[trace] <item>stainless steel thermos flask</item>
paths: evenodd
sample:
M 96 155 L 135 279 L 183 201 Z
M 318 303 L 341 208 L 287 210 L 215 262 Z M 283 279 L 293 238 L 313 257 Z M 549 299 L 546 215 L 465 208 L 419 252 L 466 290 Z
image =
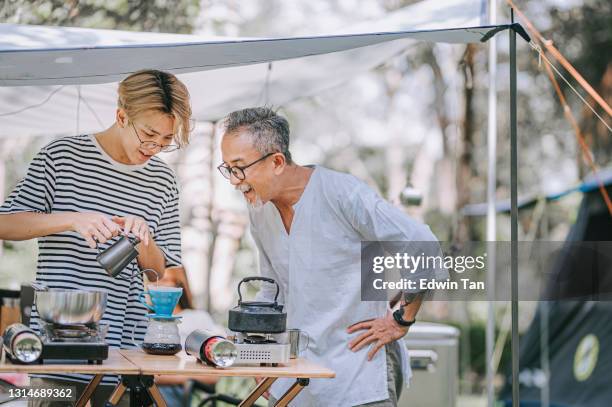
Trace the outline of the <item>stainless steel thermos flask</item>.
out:
M 203 362 L 209 365 L 221 367 L 227 367 L 232 366 L 238 356 L 236 347 L 231 341 L 207 331 L 203 330 L 195 330 L 187 336 L 185 343 L 185 350 L 187 354 L 194 356 Z
M 26 364 L 35 363 L 39 360 L 42 353 L 42 341 L 35 331 L 20 323 L 15 323 L 8 326 L 3 333 L 3 347 L 8 356 L 11 361 Z

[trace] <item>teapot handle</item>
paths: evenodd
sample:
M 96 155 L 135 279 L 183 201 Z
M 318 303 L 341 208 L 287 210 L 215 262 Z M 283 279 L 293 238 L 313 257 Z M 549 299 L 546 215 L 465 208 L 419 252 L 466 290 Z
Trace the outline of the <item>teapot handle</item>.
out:
M 279 285 L 275 280 L 271 278 L 254 276 L 252 277 L 247 277 L 242 279 L 238 285 L 237 291 L 238 290 L 239 299 L 238 304 L 242 304 L 242 297 L 240 289 L 242 284 L 242 283 L 246 282 L 255 281 L 261 281 L 268 282 L 268 283 L 276 285 L 276 293 L 274 299 L 274 304 L 276 305 L 280 289 Z

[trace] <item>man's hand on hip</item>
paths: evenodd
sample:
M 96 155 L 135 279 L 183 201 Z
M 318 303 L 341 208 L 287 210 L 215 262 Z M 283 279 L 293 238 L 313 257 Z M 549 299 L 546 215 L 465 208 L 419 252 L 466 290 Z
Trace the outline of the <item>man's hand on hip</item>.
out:
M 367 345 L 373 344 L 368 354 L 368 360 L 371 361 L 379 350 L 384 346 L 403 337 L 408 331 L 408 327 L 401 327 L 394 319 L 391 312 L 387 312 L 385 317 L 364 321 L 354 324 L 347 328 L 348 334 L 364 330 L 364 332 L 349 343 L 349 348 L 355 353 Z

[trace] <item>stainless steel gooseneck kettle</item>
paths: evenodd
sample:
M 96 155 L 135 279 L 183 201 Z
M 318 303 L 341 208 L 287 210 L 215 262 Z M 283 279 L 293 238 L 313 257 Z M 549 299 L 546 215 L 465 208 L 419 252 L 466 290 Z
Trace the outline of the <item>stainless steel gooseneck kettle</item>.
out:
M 105 271 L 112 277 L 121 278 L 120 274 L 139 254 L 135 246 L 140 243 L 140 239 L 136 237 L 122 236 L 119 240 L 103 251 L 102 251 L 98 245 L 98 256 L 95 258 Z M 157 275 L 158 273 L 152 269 L 145 269 L 137 273 L 130 275 L 129 279 L 133 278 L 147 271 L 150 271 Z
M 95 258 L 105 271 L 112 277 L 117 277 L 125 268 L 128 264 L 138 256 L 138 252 L 136 249 L 136 245 L 141 241 L 136 237 L 122 236 L 119 240 L 103 251 L 102 251 L 98 245 L 98 256 Z

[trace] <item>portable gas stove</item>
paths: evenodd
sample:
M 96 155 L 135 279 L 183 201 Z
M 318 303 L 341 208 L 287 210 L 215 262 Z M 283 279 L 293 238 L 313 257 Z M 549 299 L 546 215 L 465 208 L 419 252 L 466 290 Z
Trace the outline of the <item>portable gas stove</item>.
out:
M 287 333 L 273 334 L 264 334 L 260 333 L 252 334 L 240 332 L 236 332 L 233 337 L 230 337 L 236 347 L 237 355 L 235 365 L 255 364 L 262 365 L 269 365 L 285 364 L 289 362 L 290 356 L 290 346 Z
M 72 363 L 76 361 L 86 361 L 90 364 L 100 364 L 108 358 L 108 345 L 104 340 L 109 326 L 95 323 L 89 324 L 61 325 L 40 321 L 41 328 L 42 352 L 40 362 L 43 363 L 53 361 L 68 361 Z

